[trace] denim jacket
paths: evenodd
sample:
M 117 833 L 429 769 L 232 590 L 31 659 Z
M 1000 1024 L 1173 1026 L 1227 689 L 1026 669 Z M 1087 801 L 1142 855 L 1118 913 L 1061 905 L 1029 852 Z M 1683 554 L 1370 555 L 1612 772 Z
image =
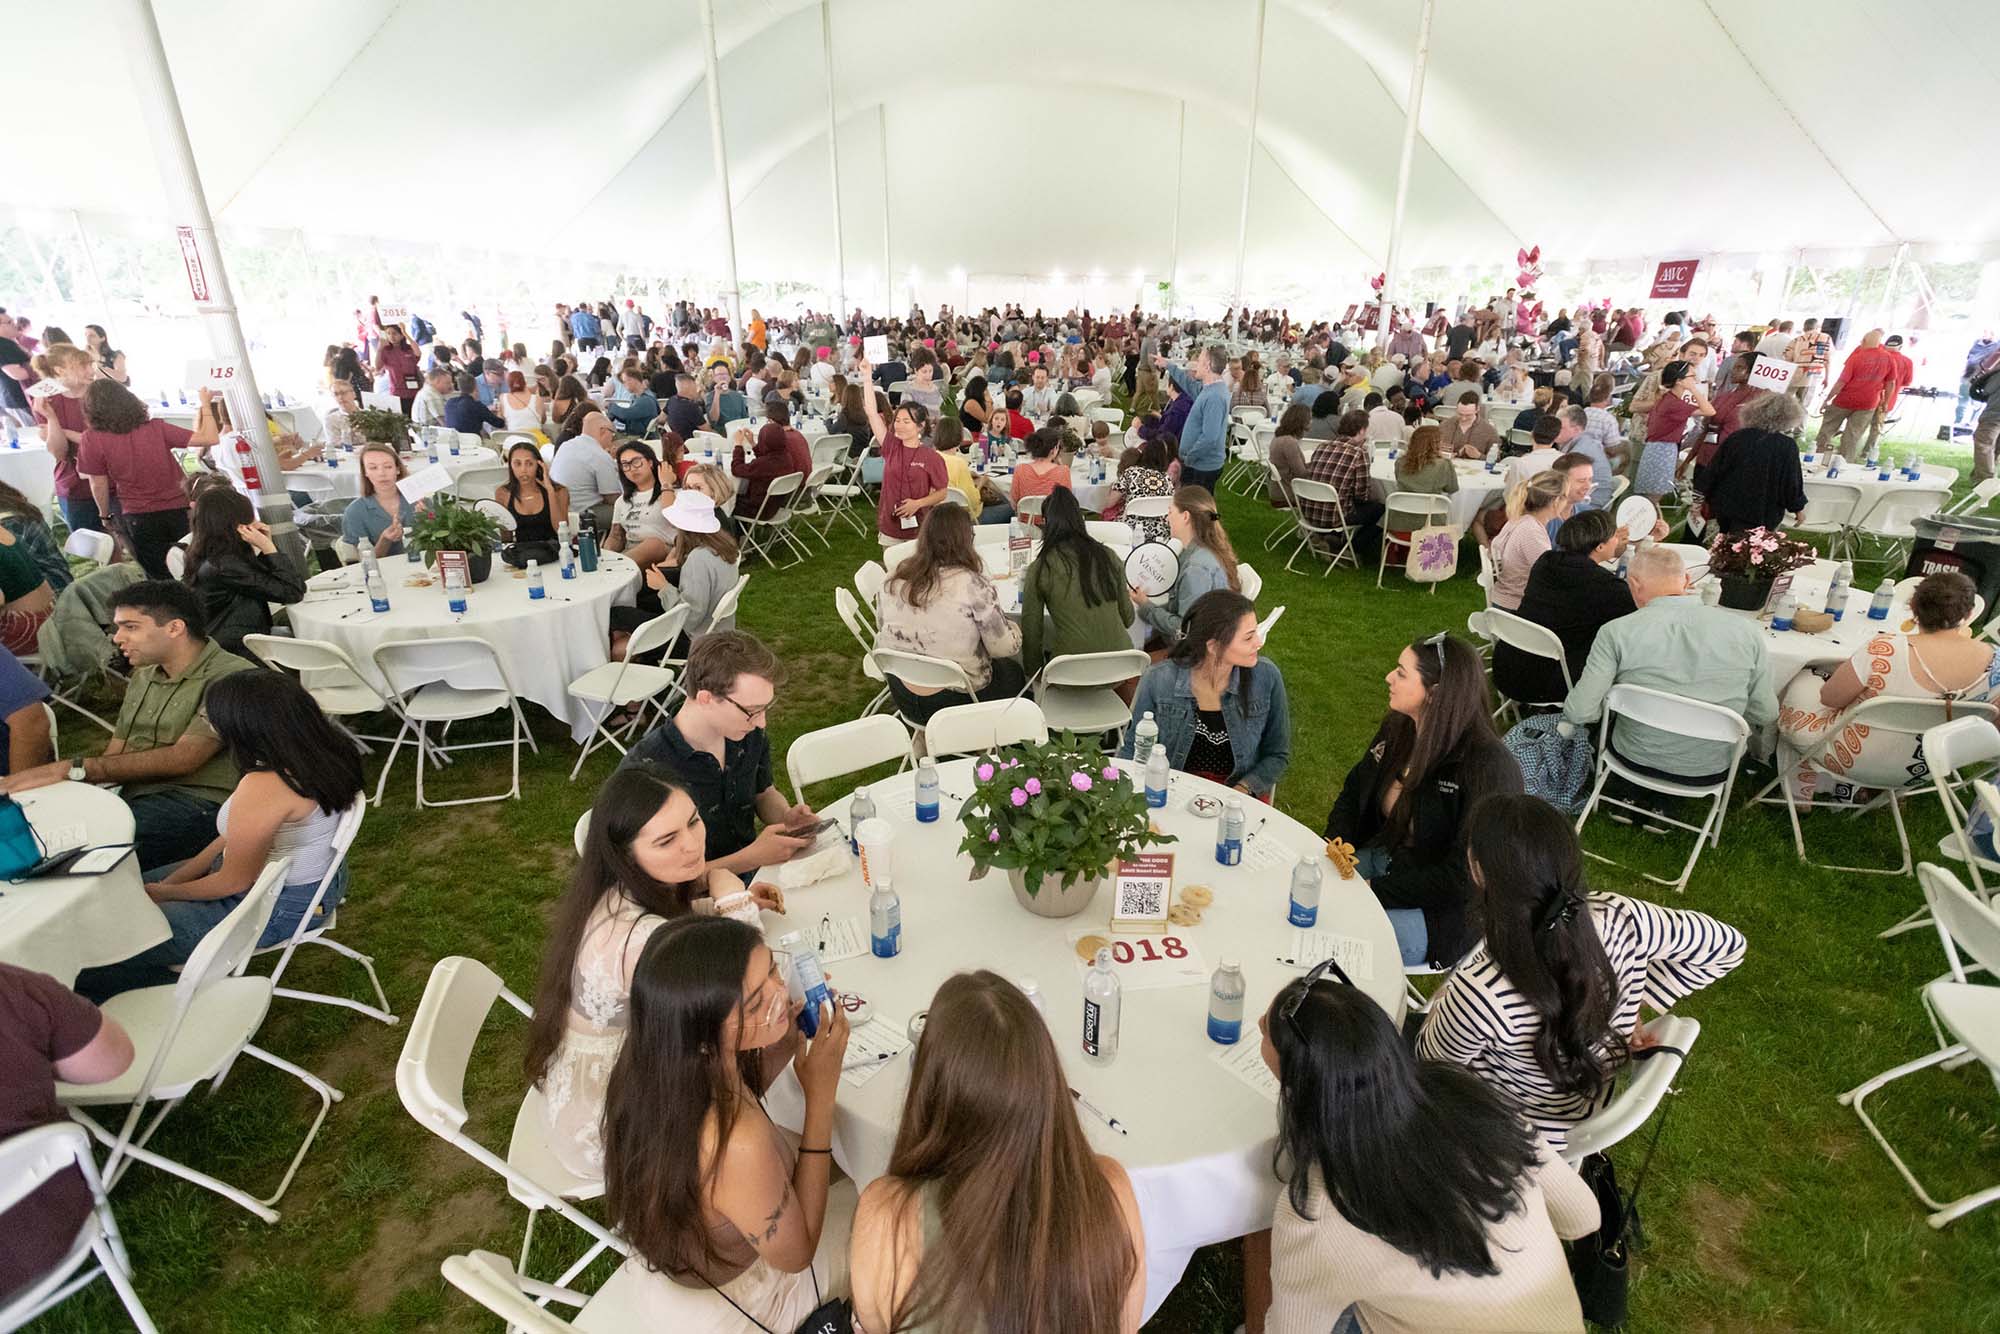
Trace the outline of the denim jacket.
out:
M 1254 669 L 1232 671 L 1220 703 L 1228 729 L 1235 767 L 1230 783 L 1240 783 L 1259 796 L 1270 793 L 1288 766 L 1291 740 L 1288 702 L 1281 673 L 1275 664 L 1261 654 Z M 1153 715 L 1172 766 L 1183 769 L 1193 742 L 1197 711 L 1189 667 L 1169 660 L 1155 665 L 1142 676 L 1132 710 L 1133 727 L 1149 710 Z M 1134 728 L 1128 726 L 1120 752 L 1122 758 L 1133 758 Z

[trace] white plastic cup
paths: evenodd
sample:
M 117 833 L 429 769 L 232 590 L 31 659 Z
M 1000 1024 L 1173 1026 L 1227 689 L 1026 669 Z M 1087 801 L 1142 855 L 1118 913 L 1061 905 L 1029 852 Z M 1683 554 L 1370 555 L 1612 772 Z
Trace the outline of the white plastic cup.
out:
M 864 882 L 873 890 L 877 881 L 875 871 L 878 867 L 886 879 L 894 880 L 893 852 L 894 832 L 890 823 L 878 816 L 862 820 L 855 832 Z

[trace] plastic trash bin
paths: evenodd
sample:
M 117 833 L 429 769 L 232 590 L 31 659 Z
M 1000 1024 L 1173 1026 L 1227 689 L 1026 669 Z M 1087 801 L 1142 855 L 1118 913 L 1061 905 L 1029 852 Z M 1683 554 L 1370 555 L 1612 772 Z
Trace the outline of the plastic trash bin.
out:
M 1960 573 L 1971 579 L 1986 605 L 1982 618 L 1991 617 L 2000 598 L 2000 518 L 1969 514 L 1957 516 L 1924 516 L 1913 520 L 1914 537 L 1905 577 L 1922 576 L 1946 571 Z

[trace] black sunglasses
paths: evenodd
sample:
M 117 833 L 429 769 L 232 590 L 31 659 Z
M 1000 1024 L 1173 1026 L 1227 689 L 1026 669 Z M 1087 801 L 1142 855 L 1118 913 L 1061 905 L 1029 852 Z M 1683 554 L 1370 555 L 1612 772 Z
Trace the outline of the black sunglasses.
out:
M 1303 984 L 1293 996 L 1280 1010 L 1280 1018 L 1290 1025 L 1296 1035 L 1303 1041 L 1310 1040 L 1296 1021 L 1296 1015 L 1308 994 L 1317 983 L 1330 975 L 1341 984 L 1351 987 L 1355 985 L 1333 957 L 1329 956 L 1312 966 L 1304 976 Z

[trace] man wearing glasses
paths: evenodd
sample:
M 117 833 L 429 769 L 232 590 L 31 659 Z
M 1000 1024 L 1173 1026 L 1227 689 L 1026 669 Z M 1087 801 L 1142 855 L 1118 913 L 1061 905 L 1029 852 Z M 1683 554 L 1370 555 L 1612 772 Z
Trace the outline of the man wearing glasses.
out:
M 666 772 L 685 788 L 707 827 L 707 863 L 748 879 L 760 868 L 787 861 L 812 844 L 818 818 L 807 804 L 790 804 L 775 785 L 766 725 L 781 672 L 775 654 L 756 637 L 735 630 L 711 632 L 695 639 L 682 679 L 686 697 L 671 718 L 632 747 L 622 765 L 649 764 Z

